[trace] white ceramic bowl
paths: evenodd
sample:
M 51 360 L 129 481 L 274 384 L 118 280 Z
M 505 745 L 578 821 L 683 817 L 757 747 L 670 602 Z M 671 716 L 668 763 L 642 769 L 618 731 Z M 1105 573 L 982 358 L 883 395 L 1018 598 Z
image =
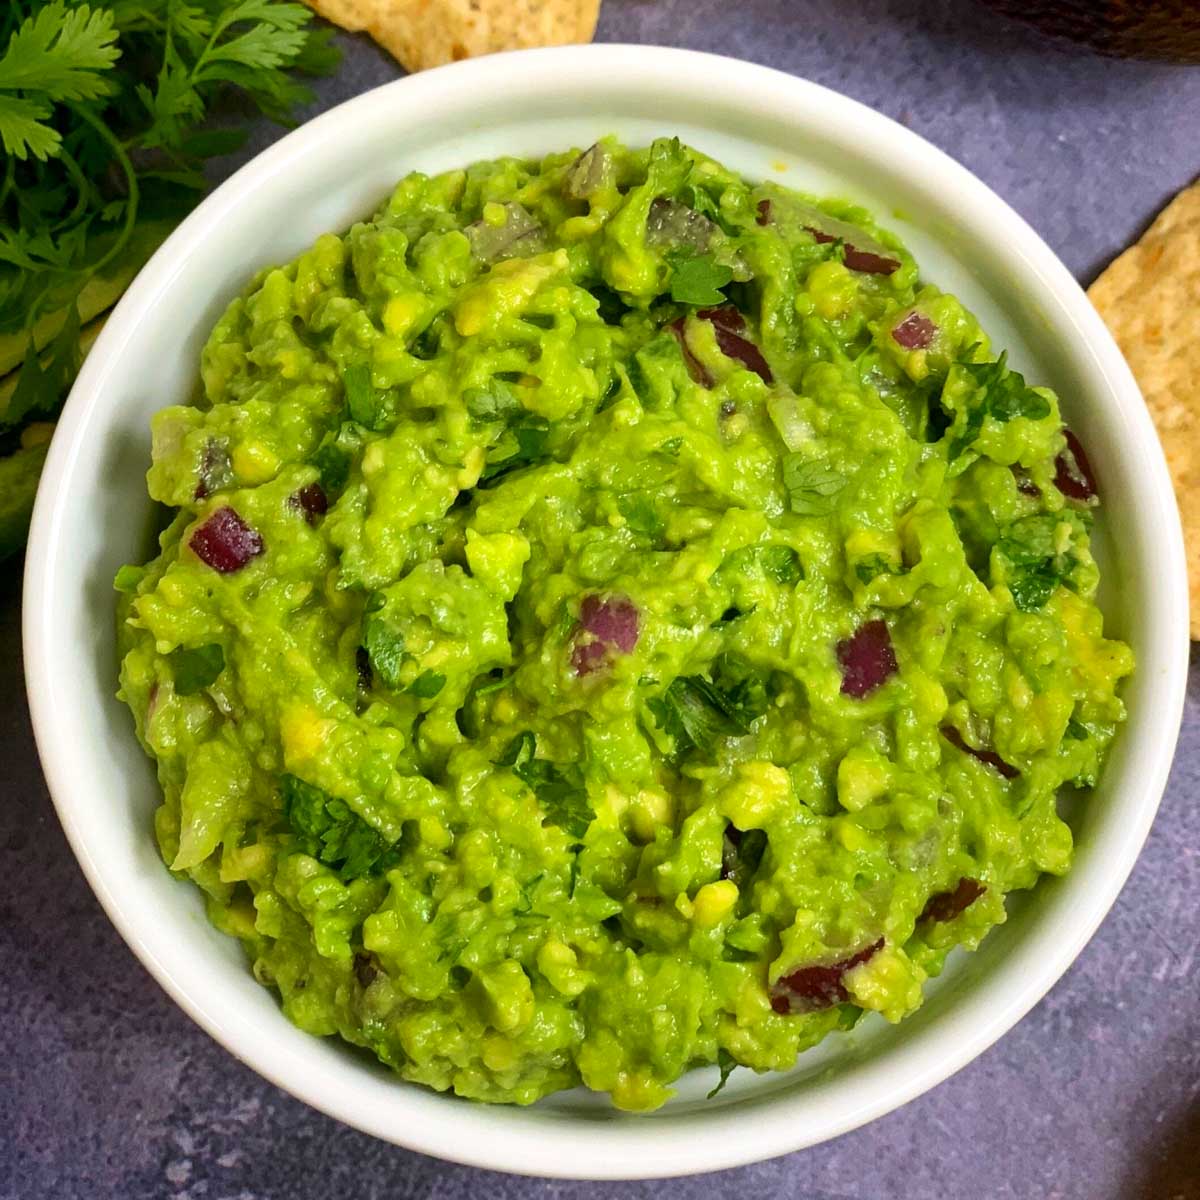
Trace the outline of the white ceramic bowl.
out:
M 711 1170 L 784 1153 L 826 1139 L 899 1106 L 967 1063 L 1016 1022 L 1062 974 L 1108 911 L 1143 843 L 1164 785 L 1179 723 L 1188 653 L 1185 572 L 1177 513 L 1156 435 L 1126 365 L 1073 278 L 1025 223 L 978 180 L 911 132 L 848 99 L 787 75 L 733 60 L 658 48 L 593 46 L 489 57 L 404 79 L 340 106 L 277 143 L 214 192 L 158 252 L 120 303 L 87 361 L 63 414 L 44 473 L 28 553 L 24 607 L 26 669 L 36 736 L 49 785 L 71 845 L 103 906 L 138 957 L 186 1011 L 234 1054 L 281 1087 L 343 1121 L 416 1150 L 489 1168 L 566 1177 L 649 1177 Z M 294 1030 L 252 978 L 237 944 L 208 928 L 195 887 L 173 881 L 160 862 L 150 827 L 159 789 L 115 692 L 112 576 L 120 564 L 145 553 L 151 511 L 144 487 L 150 414 L 192 393 L 201 345 L 221 310 L 257 267 L 290 259 L 325 230 L 340 230 L 372 210 L 399 177 L 415 168 L 430 172 L 493 157 L 586 145 L 607 131 L 642 145 L 658 134 L 676 134 L 747 175 L 862 200 L 902 234 L 931 279 L 964 298 L 1020 369 L 1058 389 L 1067 416 L 1084 437 L 1106 499 L 1108 626 L 1134 644 L 1140 667 L 1126 690 L 1130 715 L 1098 790 L 1077 812 L 1078 858 L 1072 874 L 1011 902 L 1011 919 L 973 955 L 956 955 L 916 1016 L 894 1028 L 875 1018 L 803 1056 L 794 1072 L 770 1077 L 738 1071 L 718 1099 L 705 1101 L 712 1072 L 693 1073 L 665 1109 L 648 1116 L 626 1116 L 581 1091 L 554 1096 L 527 1110 L 470 1104 L 401 1082 L 339 1046 Z

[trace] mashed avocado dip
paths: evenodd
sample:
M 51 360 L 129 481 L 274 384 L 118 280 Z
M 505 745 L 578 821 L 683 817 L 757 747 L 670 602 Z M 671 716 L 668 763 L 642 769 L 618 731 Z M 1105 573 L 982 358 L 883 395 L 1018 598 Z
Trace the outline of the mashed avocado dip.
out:
M 681 1073 L 702 1063 L 775 1070 L 868 1011 L 902 1019 L 955 945 L 971 948 L 1005 916 L 1005 894 L 1070 868 L 1073 837 L 1055 810 L 1060 787 L 1090 788 L 1124 713 L 1115 684 L 1133 668 L 1129 648 L 1103 636 L 1089 536 L 1097 496 L 1082 445 L 1063 429 L 1055 396 L 1012 372 L 959 301 L 922 281 L 910 254 L 861 210 L 747 182 L 673 139 L 632 151 L 608 139 L 587 150 L 404 179 L 374 218 L 257 277 L 221 318 L 202 355 L 202 398 L 154 418 L 150 495 L 176 510 L 154 561 L 120 571 L 121 690 L 164 789 L 155 829 L 167 865 L 202 888 L 212 921 L 243 942 L 256 975 L 300 1028 L 363 1046 L 408 1079 L 478 1100 L 523 1103 L 581 1082 L 633 1111 L 662 1105 Z

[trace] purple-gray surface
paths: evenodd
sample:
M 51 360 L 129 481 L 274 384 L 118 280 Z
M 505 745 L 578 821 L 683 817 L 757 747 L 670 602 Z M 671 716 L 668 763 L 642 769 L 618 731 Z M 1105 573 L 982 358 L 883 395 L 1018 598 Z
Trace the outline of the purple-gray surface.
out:
M 575 1184 L 506 1177 L 441 1163 L 370 1139 L 312 1111 L 255 1076 L 199 1031 L 159 990 L 114 933 L 83 880 L 55 820 L 34 754 L 20 670 L 18 573 L 10 563 L 0 584 L 0 757 L 6 766 L 0 829 L 0 1198 L 14 1200 L 107 1197 L 122 1200 L 304 1200 L 331 1197 L 539 1198 L 592 1196 L 825 1200 L 936 1200 L 966 1196 L 1018 1200 L 1189 1200 L 1200 1197 L 1200 748 L 1200 657 L 1194 655 L 1180 749 L 1163 807 L 1132 877 L 1099 933 L 1052 993 L 1004 1039 L 958 1075 L 896 1113 L 824 1146 L 716 1176 L 643 1184 Z M 1200 68 L 1109 62 L 1050 46 L 966 0 L 605 0 L 600 40 L 677 44 L 744 57 L 825 83 L 898 118 L 966 164 L 1013 203 L 1084 281 L 1145 226 L 1166 198 L 1200 171 Z M 343 39 L 348 58 L 338 78 L 323 82 L 314 112 L 395 76 L 392 63 L 362 39 Z M 258 146 L 279 132 L 257 129 Z

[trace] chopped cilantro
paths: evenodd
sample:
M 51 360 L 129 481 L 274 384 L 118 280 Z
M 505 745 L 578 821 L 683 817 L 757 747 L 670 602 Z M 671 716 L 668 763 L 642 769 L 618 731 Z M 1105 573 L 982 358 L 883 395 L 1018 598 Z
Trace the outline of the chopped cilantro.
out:
M 399 849 L 360 817 L 343 801 L 293 775 L 285 774 L 280 779 L 284 816 L 296 836 L 298 848 L 336 870 L 342 882 L 365 876 L 382 874 L 399 860 Z
M 855 575 L 861 583 L 868 584 L 882 574 L 892 574 L 896 573 L 894 564 L 889 557 L 881 553 L 874 553 L 857 560 L 854 566 Z
M 402 686 L 399 673 L 405 654 L 405 641 L 403 635 L 384 618 L 374 615 L 378 610 L 378 604 L 374 610 L 368 600 L 361 644 L 366 651 L 374 675 L 388 688 L 398 689 Z M 382 599 L 377 592 L 374 596 Z
M 347 404 L 351 418 L 357 423 L 372 431 L 376 430 L 380 427 L 383 415 L 382 398 L 372 383 L 370 366 L 363 361 L 346 367 L 342 372 L 342 379 L 345 391 Z
M 1042 608 L 1059 585 L 1069 580 L 1077 564 L 1077 559 L 1069 549 L 1060 552 L 1057 544 L 1058 530 L 1062 518 L 1053 514 L 1040 514 L 1014 522 L 996 544 L 996 551 L 1006 564 L 1004 580 L 1018 609 L 1024 612 L 1036 611 Z
M 335 442 L 328 434 L 309 461 L 320 472 L 320 482 L 323 489 L 328 495 L 335 495 L 345 487 L 349 474 L 351 456 Z
M 858 1023 L 864 1015 L 864 1009 L 854 1004 L 846 1002 L 839 1005 L 837 1018 L 838 1028 L 844 1031 L 852 1030 Z
M 469 414 L 473 420 L 483 423 L 502 421 L 507 421 L 522 411 L 522 405 L 510 388 L 503 380 L 493 378 L 486 387 L 474 387 L 466 389 L 463 393 L 463 400 Z
M 421 699 L 431 699 L 437 696 L 442 690 L 446 682 L 446 675 L 430 670 L 425 670 L 406 688 L 407 692 Z
M 1073 717 L 1068 720 L 1064 735 L 1069 739 L 1082 741 L 1088 738 L 1089 732 L 1083 723 Z
M 666 257 L 672 268 L 670 280 L 670 297 L 677 302 L 693 306 L 717 305 L 724 302 L 725 297 L 719 289 L 732 281 L 733 275 L 731 268 L 716 262 L 710 255 L 696 254 L 690 250 L 682 248 L 667 253 Z
M 723 691 L 703 676 L 687 676 L 674 679 L 662 695 L 648 701 L 648 707 L 658 724 L 673 740 L 677 758 L 693 749 L 708 750 L 718 737 L 744 735 L 750 731 L 750 723 L 762 710 L 755 711 L 745 680 L 730 692 Z
M 783 458 L 783 473 L 784 483 L 790 497 L 791 508 L 794 513 L 805 516 L 824 516 L 832 512 L 835 496 L 846 486 L 847 478 L 820 461 L 807 460 L 797 453 L 790 453 Z
M 545 456 L 549 433 L 548 423 L 542 418 L 529 418 L 510 428 L 493 452 L 496 457 L 490 455 L 480 476 L 480 484 L 491 483 L 511 471 L 538 461 Z
M 784 585 L 795 583 L 804 577 L 799 557 L 796 551 L 790 547 L 781 545 L 770 545 L 762 548 L 759 556 L 764 572 L 777 583 Z
M 514 676 L 510 674 L 506 676 L 503 675 L 476 686 L 473 693 L 477 698 L 491 694 L 508 686 L 514 681 Z
M 950 444 L 948 454 L 951 463 L 960 458 L 976 441 L 988 416 L 1001 423 L 1020 417 L 1040 421 L 1051 414 L 1051 404 L 1045 397 L 1027 385 L 1022 375 L 1007 368 L 1006 354 L 993 362 L 978 363 L 962 361 L 955 364 L 956 368 L 967 375 L 975 385 L 975 394 L 968 403 L 962 428 Z
M 195 648 L 179 648 L 167 655 L 167 661 L 171 667 L 176 694 L 183 696 L 196 694 L 214 683 L 224 668 L 225 660 L 222 645 L 214 643 Z
M 707 1094 L 707 1099 L 715 1098 L 725 1087 L 732 1072 L 740 1065 L 724 1047 L 718 1049 L 717 1065 L 720 1073 L 719 1083 Z
M 524 731 L 511 741 L 500 756 L 499 765 L 508 766 L 534 793 L 545 814 L 545 821 L 561 828 L 572 837 L 583 838 L 594 816 L 578 765 L 572 764 L 561 767 L 544 759 L 536 758 L 536 736 L 530 731 Z
M 618 501 L 619 509 L 626 522 L 626 526 L 633 532 L 647 537 L 654 541 L 660 540 L 665 530 L 664 523 L 650 500 L 644 494 L 634 493 L 621 495 Z

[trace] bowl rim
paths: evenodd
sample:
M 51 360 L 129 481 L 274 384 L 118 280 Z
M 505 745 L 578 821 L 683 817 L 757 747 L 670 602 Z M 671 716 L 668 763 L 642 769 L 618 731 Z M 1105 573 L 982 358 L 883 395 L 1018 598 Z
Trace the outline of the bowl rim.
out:
M 1187 597 L 1182 538 L 1170 483 L 1152 425 L 1128 366 L 1073 276 L 1026 222 L 977 177 L 918 135 L 874 110 L 823 86 L 767 67 L 702 52 L 649 46 L 606 44 L 519 51 L 466 61 L 382 85 L 332 108 L 267 148 L 225 181 L 186 218 L 145 266 L 112 313 L 63 410 L 38 490 L 26 562 L 23 616 L 27 689 L 35 737 L 49 789 L 69 843 L 101 905 L 135 955 L 181 1008 L 224 1047 L 268 1080 L 319 1110 L 368 1133 L 414 1150 L 472 1166 L 551 1177 L 595 1179 L 653 1178 L 728 1168 L 800 1149 L 851 1130 L 907 1102 L 966 1065 L 1019 1020 L 1057 981 L 1089 939 L 1116 898 L 1143 844 L 1165 785 L 1182 713 L 1187 673 Z M 971 996 L 937 1019 L 938 1048 L 925 1030 L 891 1053 L 886 1069 L 855 1071 L 852 1104 L 821 1092 L 828 1107 L 814 1120 L 811 1100 L 780 1092 L 764 1104 L 721 1106 L 678 1122 L 517 1121 L 512 1109 L 470 1104 L 433 1109 L 413 1085 L 393 1086 L 397 1098 L 385 1113 L 365 1102 L 356 1081 L 309 1077 L 277 1047 L 254 1036 L 238 1014 L 217 1014 L 159 959 L 144 915 L 122 902 L 120 886 L 91 852 L 75 811 L 87 789 L 84 747 L 67 748 L 57 729 L 56 679 L 52 668 L 54 631 L 45 615 L 63 552 L 57 539 L 70 498 L 66 482 L 80 451 L 88 411 L 143 311 L 171 288 L 176 259 L 203 243 L 243 194 L 290 170 L 304 171 L 303 159 L 349 125 L 395 120 L 402 107 L 422 111 L 466 90 L 479 97 L 498 87 L 534 98 L 567 76 L 584 88 L 616 73 L 654 79 L 664 87 L 695 91 L 698 79 L 795 119 L 811 108 L 884 144 L 956 195 L 960 208 L 991 224 L 1064 326 L 1092 353 L 1094 390 L 1124 411 L 1150 473 L 1146 491 L 1154 504 L 1161 570 L 1161 628 L 1154 627 L 1162 733 L 1139 747 L 1143 802 L 1136 823 L 1126 831 L 1121 853 L 1058 941 L 1038 933 L 1043 955 L 1017 977 L 1015 967 L 998 968 L 987 997 Z

